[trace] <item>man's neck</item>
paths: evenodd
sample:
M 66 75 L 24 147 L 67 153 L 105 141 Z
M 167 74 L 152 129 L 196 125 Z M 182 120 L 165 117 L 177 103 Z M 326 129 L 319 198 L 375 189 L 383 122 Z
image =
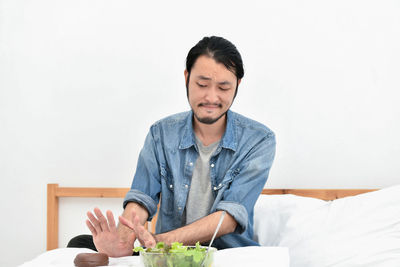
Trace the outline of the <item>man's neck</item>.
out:
M 193 128 L 196 135 L 200 140 L 204 146 L 207 146 L 220 140 L 222 137 L 225 131 L 226 127 L 226 122 L 227 118 L 226 114 L 217 121 L 212 124 L 205 124 L 198 121 L 194 115 L 193 122 Z

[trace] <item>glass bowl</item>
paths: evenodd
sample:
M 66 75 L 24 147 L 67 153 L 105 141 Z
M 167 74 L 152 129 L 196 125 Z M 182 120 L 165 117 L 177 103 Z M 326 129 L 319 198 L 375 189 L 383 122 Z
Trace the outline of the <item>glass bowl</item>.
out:
M 160 252 L 152 252 L 140 251 L 141 262 L 143 263 L 144 267 L 207 267 L 213 267 L 214 253 L 218 249 L 211 247 L 207 256 L 207 251 L 208 247 L 200 247 L 205 250 L 201 251 L 195 251 L 196 246 L 187 246 L 187 251 L 185 252 L 164 253 Z

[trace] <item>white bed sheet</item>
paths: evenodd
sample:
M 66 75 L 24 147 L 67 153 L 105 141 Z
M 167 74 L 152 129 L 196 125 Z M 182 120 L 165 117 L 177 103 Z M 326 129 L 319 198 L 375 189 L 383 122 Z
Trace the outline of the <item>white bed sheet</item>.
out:
M 214 267 L 237 267 L 248 266 L 257 267 L 261 266 L 278 267 L 289 267 L 289 256 L 288 249 L 283 247 L 243 247 L 241 248 L 237 248 L 221 250 L 216 252 L 214 260 Z M 49 251 L 48 251 L 38 256 L 34 259 L 19 266 L 22 267 L 74 267 L 73 261 L 77 254 L 82 253 L 91 253 L 95 252 L 89 249 L 77 248 L 61 248 Z M 112 258 L 109 259 L 109 266 L 120 267 L 142 267 L 139 256 L 130 256 L 130 257 Z

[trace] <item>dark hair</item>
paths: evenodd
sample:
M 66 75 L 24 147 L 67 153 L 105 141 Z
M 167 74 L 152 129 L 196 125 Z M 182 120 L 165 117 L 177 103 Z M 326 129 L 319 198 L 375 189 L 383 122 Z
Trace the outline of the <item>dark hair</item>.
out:
M 205 37 L 201 40 L 193 47 L 190 50 L 187 56 L 186 61 L 186 69 L 188 73 L 188 77 L 186 86 L 188 95 L 188 85 L 190 77 L 191 70 L 196 61 L 198 57 L 204 55 L 208 56 L 212 58 L 217 62 L 222 64 L 237 77 L 237 81 L 244 76 L 244 72 L 242 59 L 240 54 L 234 44 L 224 38 L 215 36 Z M 238 82 L 237 85 L 234 98 L 236 97 L 238 86 Z

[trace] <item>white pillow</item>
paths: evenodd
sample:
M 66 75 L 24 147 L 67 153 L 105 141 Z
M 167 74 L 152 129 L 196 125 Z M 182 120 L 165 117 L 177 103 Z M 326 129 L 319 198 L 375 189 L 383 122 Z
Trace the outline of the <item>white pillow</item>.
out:
M 285 224 L 278 227 L 279 233 L 277 245 L 289 248 L 291 267 L 395 267 L 400 266 L 400 186 L 395 186 L 377 191 L 330 201 L 310 209 L 300 211 L 301 207 L 296 210 L 292 209 L 289 214 L 281 214 L 282 220 Z M 303 198 L 292 196 L 300 202 L 304 202 Z M 279 206 L 287 206 L 280 202 Z M 290 202 L 295 201 L 291 198 Z
M 315 209 L 326 204 L 323 200 L 313 198 L 294 196 L 296 195 L 285 194 L 287 195 L 260 195 L 254 207 L 254 234 L 253 239 L 258 242 L 262 246 L 278 246 L 280 239 L 280 234 L 285 227 L 288 220 L 293 214 L 298 213 L 302 214 L 307 211 Z

